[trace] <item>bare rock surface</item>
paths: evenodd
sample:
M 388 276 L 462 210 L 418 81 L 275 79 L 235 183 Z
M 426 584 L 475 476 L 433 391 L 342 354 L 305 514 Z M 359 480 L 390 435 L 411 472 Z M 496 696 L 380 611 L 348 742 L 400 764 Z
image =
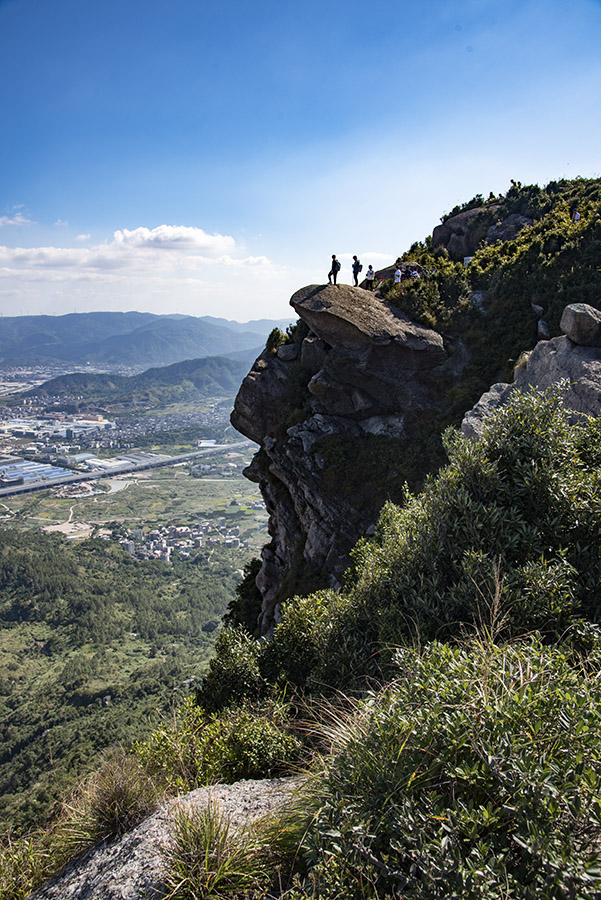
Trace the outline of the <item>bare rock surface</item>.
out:
M 503 219 L 494 220 L 499 209 L 499 204 L 489 204 L 489 205 L 463 210 L 447 219 L 434 229 L 432 236 L 432 248 L 444 246 L 453 259 L 460 260 L 467 256 L 472 256 L 479 247 L 485 244 L 491 244 L 512 239 L 525 227 L 532 225 L 532 219 L 517 213 L 511 214 Z
M 487 232 L 486 237 L 486 243 L 490 244 L 513 239 L 525 227 L 531 226 L 534 223 L 532 219 L 517 213 L 513 213 L 500 222 L 490 227 Z
M 103 842 L 76 858 L 57 875 L 29 896 L 28 900 L 158 900 L 163 894 L 161 887 L 162 849 L 169 841 L 169 822 L 177 807 L 205 806 L 211 800 L 217 800 L 235 826 L 241 826 L 268 813 L 284 802 L 291 794 L 298 782 L 295 778 L 276 779 L 238 782 L 232 785 L 215 785 L 201 788 L 165 804 L 158 811 L 120 839 Z
M 601 347 L 601 312 L 585 303 L 575 303 L 566 306 L 561 318 L 560 327 L 569 339 L 576 344 L 583 346 Z
M 374 297 L 371 293 L 360 288 L 342 284 L 338 285 L 310 285 L 298 291 L 292 296 L 290 303 L 297 313 L 308 325 L 312 332 L 327 343 L 340 349 L 368 351 L 372 348 L 391 348 L 390 356 L 403 368 L 428 367 L 442 361 L 446 356 L 441 335 L 435 331 L 412 322 L 409 317 L 385 301 Z
M 462 432 L 466 437 L 479 438 L 482 434 L 486 417 L 506 402 L 514 391 L 545 390 L 553 385 L 562 384 L 562 398 L 564 406 L 573 413 L 574 421 L 581 415 L 598 417 L 601 413 L 601 348 L 575 345 L 566 335 L 538 342 L 525 364 L 518 369 L 513 384 L 501 383 L 493 385 L 464 417 L 462 424 Z

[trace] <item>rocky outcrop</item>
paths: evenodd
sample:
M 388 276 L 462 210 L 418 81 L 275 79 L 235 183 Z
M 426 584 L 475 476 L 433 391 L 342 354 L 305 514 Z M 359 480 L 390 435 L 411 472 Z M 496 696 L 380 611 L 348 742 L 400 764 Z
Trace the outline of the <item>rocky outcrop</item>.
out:
M 523 228 L 532 224 L 532 219 L 516 213 L 501 219 L 495 218 L 500 204 L 492 204 L 464 210 L 448 218 L 440 225 L 435 228 L 432 235 L 432 248 L 443 247 L 447 249 L 452 259 L 459 260 L 473 255 L 479 246 L 513 239 Z
M 513 384 L 499 383 L 492 386 L 465 416 L 462 423 L 462 432 L 466 437 L 477 438 L 481 436 L 486 418 L 506 402 L 514 391 L 544 390 L 562 382 L 562 399 L 565 407 L 572 411 L 574 420 L 581 416 L 599 416 L 601 412 L 601 312 L 585 304 L 578 303 L 567 306 L 561 320 L 561 326 L 566 334 L 549 340 L 540 341 L 524 363 L 517 369 Z
M 295 293 L 290 302 L 302 321 L 294 342 L 279 349 L 276 354 L 262 353 L 241 385 L 230 420 L 236 429 L 261 445 L 245 475 L 259 484 L 268 509 L 271 543 L 262 551 L 262 567 L 256 582 L 262 594 L 261 630 L 267 633 L 278 619 L 278 603 L 294 589 L 296 575 L 300 569 L 315 573 L 320 584 L 336 585 L 349 560 L 348 552 L 373 523 L 375 506 L 368 508 L 342 492 L 333 501 L 327 490 L 328 466 L 320 451 L 324 438 L 351 440 L 359 447 L 367 435 L 378 435 L 391 440 L 408 439 L 407 416 L 440 409 L 440 392 L 436 386 L 458 377 L 470 357 L 461 341 L 446 344 L 440 333 L 412 322 L 406 315 L 371 292 L 346 285 L 311 285 Z
M 567 305 L 562 315 L 560 326 L 565 335 L 575 344 L 590 347 L 601 347 L 601 312 L 587 304 L 581 303 Z
M 486 234 L 485 243 L 492 244 L 503 241 L 511 240 L 516 237 L 523 228 L 533 224 L 533 220 L 520 214 L 514 213 L 502 220 L 489 227 Z
M 289 797 L 298 783 L 296 779 L 280 778 L 268 780 L 243 781 L 230 785 L 217 785 L 200 788 L 163 806 L 153 815 L 119 839 L 103 841 L 71 862 L 57 875 L 29 896 L 28 900 L 149 900 L 162 898 L 165 892 L 161 888 L 161 876 L 163 868 L 163 850 L 169 842 L 170 821 L 177 808 L 197 808 L 206 806 L 209 801 L 218 803 L 234 827 L 239 827 L 272 811 Z

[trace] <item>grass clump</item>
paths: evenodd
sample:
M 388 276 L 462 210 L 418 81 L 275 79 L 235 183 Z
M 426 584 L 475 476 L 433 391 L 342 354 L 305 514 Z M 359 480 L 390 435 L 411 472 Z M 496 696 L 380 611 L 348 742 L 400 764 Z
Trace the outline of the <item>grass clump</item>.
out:
M 160 794 L 156 784 L 132 754 L 117 751 L 108 758 L 98 771 L 81 782 L 68 801 L 64 804 L 55 826 L 53 844 L 54 850 L 63 849 L 62 855 L 71 858 L 91 846 L 104 839 L 120 836 L 133 828 L 158 806 Z
M 48 851 L 47 841 L 41 833 L 33 833 L 27 836 L 20 836 L 6 835 L 0 844 L 0 897 L 4 900 L 22 900 L 32 892 L 35 888 L 56 871 L 55 865 Z
M 157 807 L 160 797 L 156 785 L 132 755 L 120 750 L 114 750 L 96 772 L 81 782 L 68 800 L 63 803 L 50 825 L 21 836 L 6 836 L 0 846 L 0 897 L 4 900 L 22 900 L 42 883 L 54 875 L 75 856 L 102 840 L 117 837 L 132 829 Z
M 165 873 L 163 877 L 166 900 L 219 900 L 226 897 L 257 896 L 259 892 L 264 893 L 270 882 L 269 871 L 265 864 L 265 851 L 254 832 L 247 828 L 234 828 L 229 818 L 221 809 L 217 801 L 210 801 L 205 808 L 189 807 L 180 807 L 173 817 L 169 844 L 164 851 Z

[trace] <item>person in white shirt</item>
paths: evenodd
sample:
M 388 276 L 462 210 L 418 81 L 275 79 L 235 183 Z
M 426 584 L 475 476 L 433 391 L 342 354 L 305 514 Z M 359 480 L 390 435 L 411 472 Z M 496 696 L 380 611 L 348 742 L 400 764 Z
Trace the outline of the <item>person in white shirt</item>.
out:
M 367 282 L 367 290 L 373 291 L 375 276 L 375 272 L 370 264 L 366 273 L 365 279 Z
M 397 267 L 394 273 L 394 284 L 398 284 L 401 282 L 402 276 L 402 272 L 400 268 L 401 267 Z

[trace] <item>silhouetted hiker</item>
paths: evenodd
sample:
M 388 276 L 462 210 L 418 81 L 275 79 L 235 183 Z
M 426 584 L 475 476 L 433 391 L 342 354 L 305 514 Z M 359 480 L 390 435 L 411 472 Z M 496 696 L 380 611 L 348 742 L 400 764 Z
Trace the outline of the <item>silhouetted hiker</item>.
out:
M 335 254 L 333 254 L 331 268 L 328 274 L 328 280 L 331 285 L 332 281 L 335 286 L 337 282 L 337 275 L 341 268 L 341 264 L 337 259 Z
M 352 270 L 354 282 L 354 286 L 358 286 L 358 276 L 362 269 L 362 265 L 358 259 L 358 258 L 355 254 L 353 257 Z
M 365 279 L 367 283 L 367 290 L 373 291 L 375 276 L 375 272 L 370 264 L 366 273 Z

